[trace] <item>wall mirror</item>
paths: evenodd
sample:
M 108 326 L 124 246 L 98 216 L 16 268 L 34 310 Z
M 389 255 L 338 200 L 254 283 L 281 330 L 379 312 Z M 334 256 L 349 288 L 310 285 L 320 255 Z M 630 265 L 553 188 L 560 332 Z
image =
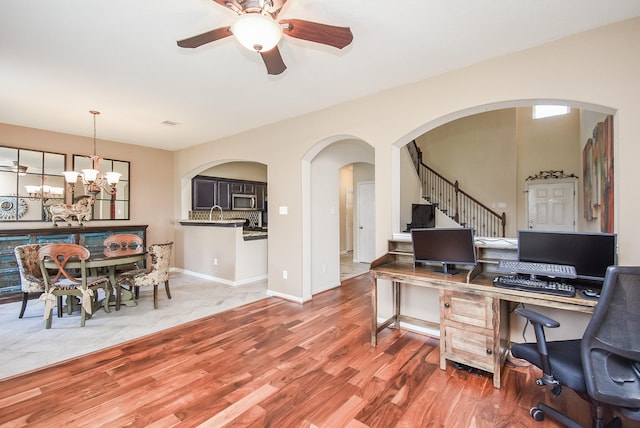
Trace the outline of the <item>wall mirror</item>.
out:
M 66 155 L 57 153 L 29 150 L 0 146 L 0 221 L 47 221 L 49 216 L 46 206 L 53 203 L 63 203 L 65 198 L 65 182 L 62 174 L 66 161 Z
M 99 170 L 102 175 L 109 172 L 116 172 L 121 174 L 114 193 L 112 195 L 104 189 L 100 189 L 100 192 L 96 194 L 91 218 L 94 220 L 126 220 L 130 219 L 129 210 L 130 180 L 130 162 L 124 161 L 101 158 L 99 162 Z M 92 168 L 92 161 L 89 156 L 77 155 L 73 155 L 73 167 L 74 171 L 79 171 Z M 74 201 L 87 194 L 86 190 L 79 178 L 75 185 L 73 195 Z

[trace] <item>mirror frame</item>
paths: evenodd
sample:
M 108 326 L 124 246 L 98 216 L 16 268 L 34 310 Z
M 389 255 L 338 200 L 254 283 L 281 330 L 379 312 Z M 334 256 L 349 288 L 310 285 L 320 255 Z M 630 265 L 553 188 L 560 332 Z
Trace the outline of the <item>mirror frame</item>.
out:
M 5 164 L 0 172 L 0 222 L 38 222 L 49 221 L 49 213 L 45 207 L 53 203 L 65 203 L 67 190 L 62 172 L 66 165 L 67 154 L 7 146 L 0 146 L 0 158 L 4 157 L 2 153 L 8 154 L 15 150 L 15 156 L 9 156 L 13 159 L 0 159 L 6 162 L 15 162 L 18 168 L 14 168 Z M 42 195 L 38 196 L 30 196 L 26 190 L 25 185 L 48 185 L 63 188 L 61 197 L 49 198 Z M 26 171 L 21 171 L 19 167 L 23 165 L 27 167 Z
M 91 217 L 92 221 L 123 220 L 130 220 L 130 161 L 101 158 L 99 169 L 102 174 L 113 171 L 122 174 L 116 188 L 116 192 L 113 196 L 103 190 L 96 196 L 92 209 Z M 92 167 L 90 156 L 73 154 L 73 171 L 80 171 L 83 169 Z M 73 196 L 74 201 L 85 195 L 84 187 L 79 180 L 74 186 Z

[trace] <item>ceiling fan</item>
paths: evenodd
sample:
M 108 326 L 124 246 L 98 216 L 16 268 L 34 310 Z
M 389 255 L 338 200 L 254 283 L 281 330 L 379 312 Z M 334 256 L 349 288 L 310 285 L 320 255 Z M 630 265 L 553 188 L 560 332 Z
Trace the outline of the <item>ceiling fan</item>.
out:
M 21 165 L 16 161 L 4 160 L 0 160 L 0 170 L 9 171 L 15 173 L 24 174 L 28 171 L 29 167 L 26 165 Z
M 214 41 L 234 35 L 243 46 L 260 54 L 265 64 L 268 74 L 275 75 L 281 74 L 286 68 L 278 48 L 277 44 L 283 34 L 296 38 L 331 46 L 341 49 L 350 44 L 354 38 L 350 28 L 333 26 L 299 19 L 276 19 L 287 0 L 213 0 L 219 4 L 239 14 L 237 20 L 230 26 L 215 29 L 177 42 L 178 46 L 184 48 L 195 48 Z M 259 36 L 255 36 L 257 26 L 264 30 Z

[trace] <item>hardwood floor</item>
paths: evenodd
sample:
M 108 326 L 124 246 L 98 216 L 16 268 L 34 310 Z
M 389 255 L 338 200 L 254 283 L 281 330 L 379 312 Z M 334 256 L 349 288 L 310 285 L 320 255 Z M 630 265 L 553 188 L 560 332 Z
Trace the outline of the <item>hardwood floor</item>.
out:
M 380 334 L 377 348 L 370 345 L 370 310 L 369 275 L 364 275 L 344 282 L 342 287 L 318 295 L 309 303 L 302 305 L 274 298 L 269 298 L 68 361 L 0 381 L 0 426 L 10 426 L 167 427 L 171 426 L 324 427 L 555 427 L 554 422 L 534 422 L 527 413 L 532 404 L 544 398 L 545 393 L 533 383 L 537 373 L 532 368 L 504 368 L 502 390 L 493 389 L 491 377 L 454 369 L 452 365 L 445 371 L 439 369 L 438 340 L 403 330 L 387 330 Z M 589 421 L 589 407 L 567 389 L 554 401 L 583 416 L 583 424 Z

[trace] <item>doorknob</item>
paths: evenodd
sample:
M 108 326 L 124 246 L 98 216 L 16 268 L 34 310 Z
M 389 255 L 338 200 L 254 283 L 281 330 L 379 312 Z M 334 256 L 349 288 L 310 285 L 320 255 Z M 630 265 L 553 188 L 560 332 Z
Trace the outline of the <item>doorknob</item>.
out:
M 359 226 L 359 229 L 363 229 L 363 226 Z

